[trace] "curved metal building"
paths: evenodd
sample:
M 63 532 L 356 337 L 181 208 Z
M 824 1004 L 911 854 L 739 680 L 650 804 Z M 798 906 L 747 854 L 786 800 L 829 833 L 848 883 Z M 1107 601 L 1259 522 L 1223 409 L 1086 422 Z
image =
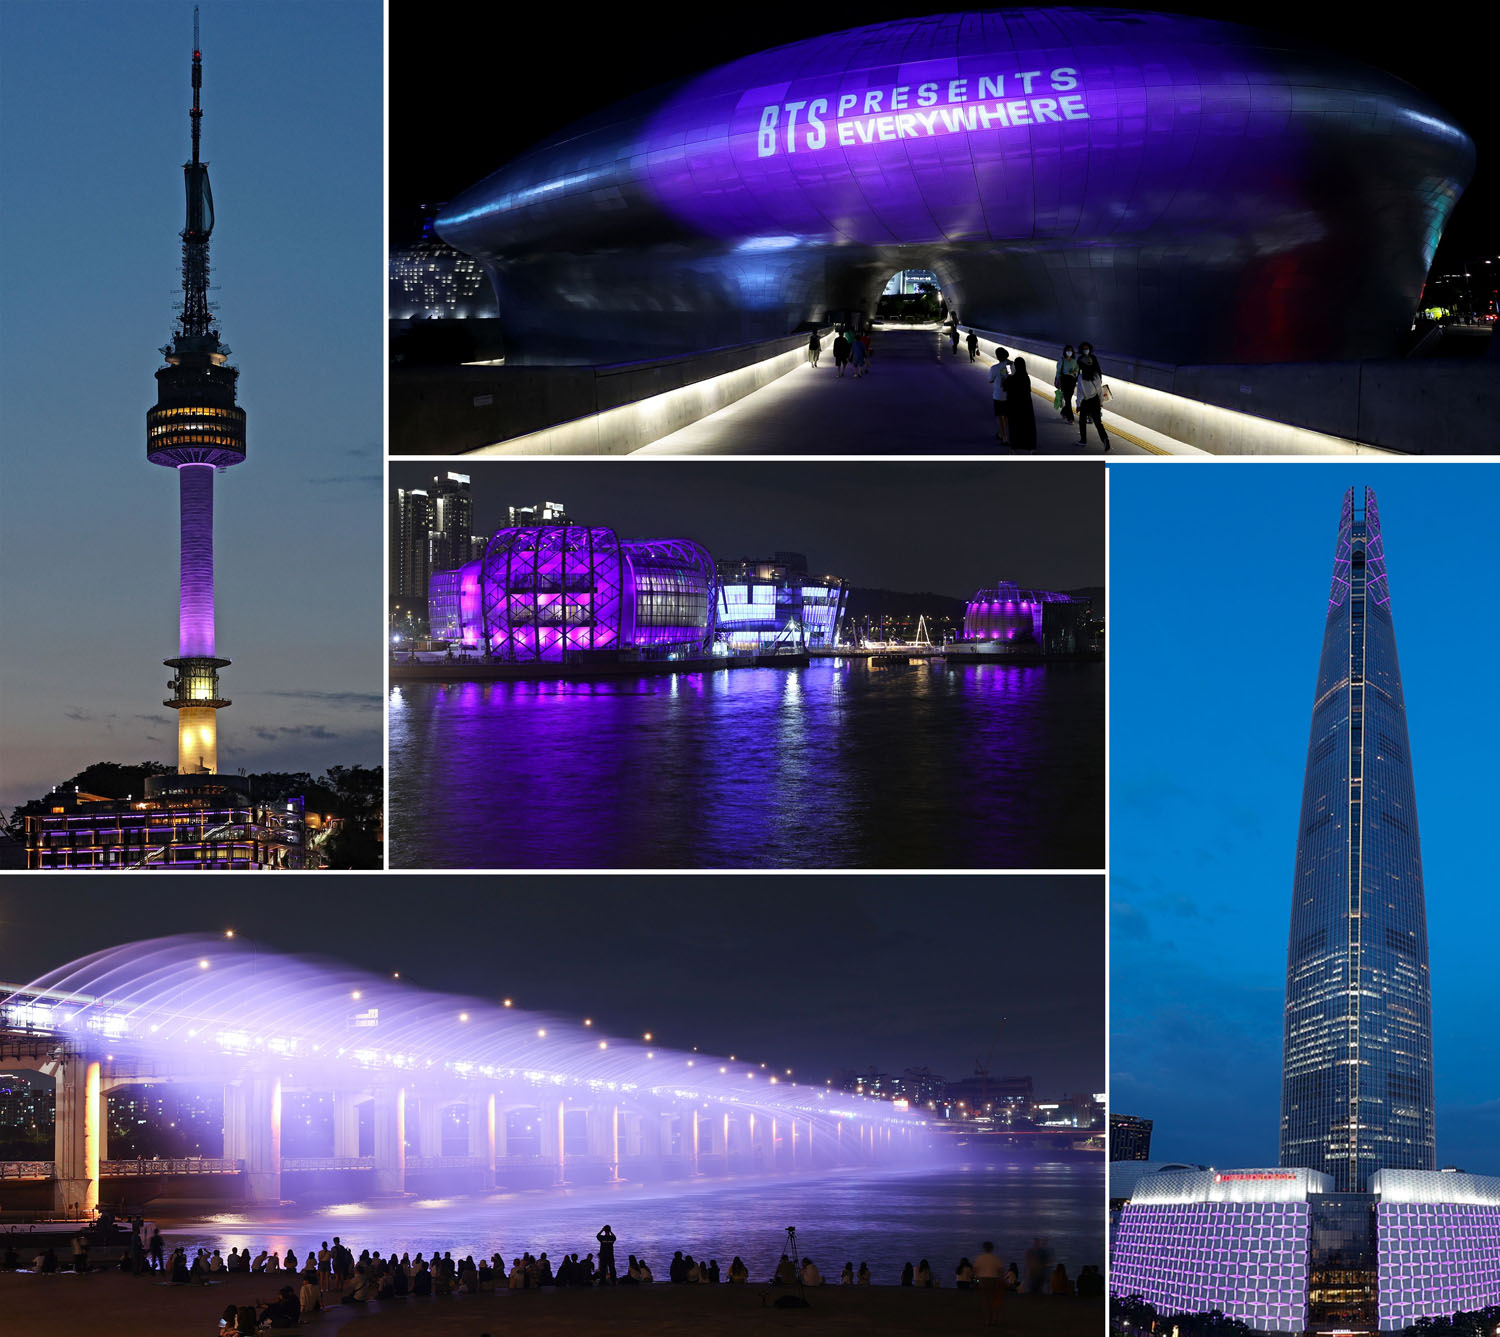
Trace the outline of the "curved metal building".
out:
M 1336 54 L 1232 23 L 1130 10 L 1050 8 L 936 15 L 854 29 L 756 54 L 628 101 L 562 131 L 461 194 L 439 213 L 437 233 L 486 265 L 500 299 L 510 361 L 678 352 L 785 334 L 805 321 L 873 314 L 882 286 L 897 269 L 930 268 L 965 322 L 1046 341 L 1090 340 L 1110 350 L 1175 362 L 1326 361 L 1392 353 L 1407 330 L 1442 229 L 1474 168 L 1473 144 L 1440 108 L 1404 82 Z
M 430 625 L 469 647 L 480 649 L 504 661 L 563 661 L 574 653 L 629 651 L 650 658 L 711 653 L 715 622 L 716 573 L 713 558 L 699 545 L 687 539 L 622 540 L 611 528 L 573 525 L 502 528 L 491 536 L 483 558 L 452 572 L 433 573 L 429 596 Z
M 1086 602 L 1058 592 L 1021 588 L 1014 582 L 1000 582 L 999 586 L 978 590 L 967 605 L 964 622 L 963 640 L 990 640 L 1011 641 L 1032 639 L 1041 645 L 1044 641 L 1045 610 L 1049 604 L 1078 605 Z

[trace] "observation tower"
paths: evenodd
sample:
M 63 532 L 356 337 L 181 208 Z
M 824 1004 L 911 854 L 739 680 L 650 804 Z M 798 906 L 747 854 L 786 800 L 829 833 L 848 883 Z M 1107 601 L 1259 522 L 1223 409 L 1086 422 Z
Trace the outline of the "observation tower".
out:
M 202 63 L 196 7 L 192 58 L 191 159 L 185 164 L 186 220 L 182 234 L 182 313 L 172 341 L 162 349 L 167 364 L 157 371 L 158 400 L 147 416 L 149 462 L 177 470 L 180 493 L 180 566 L 178 657 L 162 661 L 174 671 L 165 704 L 178 712 L 178 772 L 184 775 L 218 772 L 216 712 L 230 703 L 219 694 L 218 671 L 231 661 L 216 657 L 213 546 L 213 474 L 243 461 L 245 454 L 245 411 L 235 403 L 238 371 L 226 363 L 230 349 L 222 343 L 209 307 L 209 242 L 215 220 L 207 164 L 200 159 Z

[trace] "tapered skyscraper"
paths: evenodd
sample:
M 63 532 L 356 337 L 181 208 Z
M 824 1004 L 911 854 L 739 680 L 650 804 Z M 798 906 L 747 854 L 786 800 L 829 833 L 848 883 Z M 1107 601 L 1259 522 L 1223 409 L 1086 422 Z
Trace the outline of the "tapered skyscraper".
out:
M 183 311 L 172 342 L 162 349 L 167 365 L 157 370 L 158 401 L 148 413 L 148 460 L 178 471 L 181 525 L 178 656 L 163 662 L 176 671 L 168 686 L 173 695 L 163 703 L 178 711 L 178 767 L 180 774 L 218 772 L 216 712 L 230 703 L 219 696 L 218 671 L 231 661 L 216 657 L 215 636 L 213 529 L 213 488 L 215 471 L 242 462 L 245 455 L 245 412 L 236 403 L 237 370 L 227 365 L 228 347 L 222 344 L 209 307 L 209 241 L 215 220 L 207 166 L 200 158 L 202 64 L 195 9 L 192 63 L 191 160 L 185 164 L 186 222 L 182 234 Z
M 1357 510 L 1353 488 L 1344 497 L 1309 740 L 1294 878 L 1286 989 L 1280 1164 L 1327 1172 L 1340 1192 L 1363 1192 L 1377 1169 L 1436 1169 L 1429 967 L 1420 848 L 1405 712 L 1378 511 L 1374 492 L 1367 488 Z

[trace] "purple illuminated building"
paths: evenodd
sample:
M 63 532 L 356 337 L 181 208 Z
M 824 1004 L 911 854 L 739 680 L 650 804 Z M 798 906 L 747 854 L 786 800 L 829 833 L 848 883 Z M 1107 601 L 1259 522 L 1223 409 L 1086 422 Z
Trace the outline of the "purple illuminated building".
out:
M 1322 361 L 1394 354 L 1410 325 L 1435 248 L 1475 165 L 1473 143 L 1441 108 L 1400 80 L 1296 37 L 1204 18 L 1114 9 L 1011 9 L 923 16 L 842 31 L 758 53 L 629 100 L 564 129 L 461 193 L 438 214 L 437 234 L 486 268 L 498 295 L 509 361 L 667 353 L 783 335 L 805 322 L 872 317 L 885 284 L 897 270 L 928 269 L 965 322 L 1047 343 L 1089 337 L 1102 348 L 1176 363 Z
M 192 63 L 191 160 L 185 164 L 186 222 L 182 234 L 182 313 L 172 343 L 162 349 L 167 364 L 157 371 L 158 400 L 147 416 L 149 462 L 177 470 L 180 493 L 181 538 L 178 655 L 164 662 L 174 671 L 166 704 L 178 714 L 178 772 L 184 775 L 218 772 L 216 712 L 230 703 L 219 694 L 218 671 L 231 661 L 216 657 L 214 596 L 213 491 L 215 472 L 243 462 L 246 443 L 245 411 L 236 404 L 237 369 L 227 365 L 228 347 L 222 344 L 209 307 L 209 242 L 215 219 L 206 163 L 200 161 L 202 63 L 195 9 Z
M 568 525 L 501 528 L 491 536 L 481 560 L 430 577 L 429 622 L 433 635 L 506 661 L 564 662 L 593 657 L 656 659 L 711 654 L 715 624 L 716 573 L 713 559 L 699 544 L 687 539 L 624 540 L 605 526 Z
M 1374 492 L 1348 490 L 1343 501 L 1314 703 L 1295 876 L 1286 991 L 1280 1165 L 1273 1169 L 1207 1170 L 1176 1167 L 1142 1176 L 1118 1196 L 1128 1198 L 1114 1229 L 1109 1286 L 1116 1297 L 1139 1296 L 1164 1316 L 1217 1310 L 1260 1331 L 1277 1333 L 1394 1332 L 1425 1318 L 1500 1305 L 1500 1179 L 1436 1168 L 1430 1002 L 1424 901 L 1406 715 L 1396 648 L 1387 559 Z
M 1021 588 L 1014 582 L 1002 581 L 995 587 L 978 590 L 968 603 L 964 620 L 963 643 L 977 643 L 967 648 L 979 648 L 990 642 L 998 649 L 1025 647 L 1048 653 L 1068 653 L 1079 649 L 1078 624 L 1090 612 L 1090 601 L 1051 591 Z

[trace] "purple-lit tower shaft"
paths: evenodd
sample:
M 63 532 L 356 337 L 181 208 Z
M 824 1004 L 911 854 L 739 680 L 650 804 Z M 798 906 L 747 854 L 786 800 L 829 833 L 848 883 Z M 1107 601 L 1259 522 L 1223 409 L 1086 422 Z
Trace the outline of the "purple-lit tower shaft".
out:
M 245 413 L 236 403 L 237 369 L 227 366 L 228 347 L 221 343 L 208 303 L 209 245 L 214 219 L 207 164 L 200 159 L 202 65 L 195 8 L 192 63 L 191 160 L 185 164 L 186 220 L 182 234 L 183 313 L 171 344 L 162 349 L 167 365 L 157 370 L 158 401 L 148 413 L 148 461 L 178 471 L 180 498 L 179 644 L 177 657 L 163 662 L 176 672 L 168 684 L 172 695 L 164 703 L 178 712 L 178 773 L 217 772 L 216 711 L 230 703 L 218 695 L 218 670 L 231 662 L 216 657 L 214 601 L 213 524 L 213 471 L 242 462 L 245 455 Z

